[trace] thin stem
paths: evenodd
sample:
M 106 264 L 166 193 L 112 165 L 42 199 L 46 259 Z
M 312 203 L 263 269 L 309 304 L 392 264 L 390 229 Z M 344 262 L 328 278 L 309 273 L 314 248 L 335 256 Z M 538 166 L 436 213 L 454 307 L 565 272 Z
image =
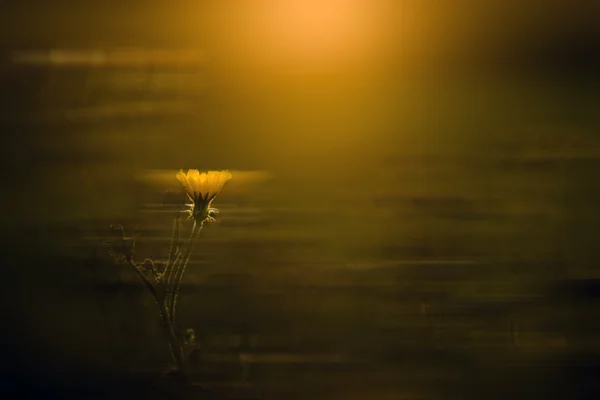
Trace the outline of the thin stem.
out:
M 146 276 L 142 270 L 132 259 L 128 259 L 128 263 L 134 270 L 140 278 L 146 287 L 151 293 L 156 301 L 159 308 L 159 311 L 162 315 L 163 311 L 163 307 L 161 307 L 160 295 L 159 294 L 155 287 Z M 163 317 L 161 314 L 161 319 Z
M 173 288 L 171 295 L 171 299 L 169 313 L 173 325 L 175 321 L 176 309 L 177 301 L 179 292 L 180 284 L 184 274 L 195 243 L 204 225 L 197 226 L 195 221 L 192 229 L 184 257 L 176 273 Z
M 168 307 L 169 297 L 168 299 L 169 290 L 169 286 L 171 282 L 171 277 L 173 273 L 174 266 L 177 262 L 181 255 L 181 252 L 179 247 L 180 229 L 180 221 L 179 217 L 176 217 L 173 222 L 173 234 L 170 246 L 169 254 L 167 262 L 166 267 L 163 273 L 163 278 L 162 282 L 164 291 L 164 302 L 166 303 L 166 307 Z
M 179 251 L 174 262 L 172 267 L 169 271 L 164 282 L 164 291 L 165 295 L 164 304 L 167 309 L 170 309 L 172 301 L 173 281 L 174 276 L 175 278 L 175 272 L 176 266 L 180 259 L 181 259 L 182 255 L 181 251 Z
M 169 316 L 169 312 L 164 302 L 161 301 L 160 296 L 154 285 L 150 282 L 138 265 L 130 258 L 128 261 L 129 265 L 133 268 L 143 282 L 146 287 L 152 294 L 156 302 L 159 309 L 159 315 L 161 319 L 161 322 L 167 333 L 170 347 L 173 358 L 179 371 L 185 376 L 187 370 L 181 342 L 175 334 L 175 332 Z
M 169 254 L 166 268 L 165 273 L 171 269 L 176 260 L 175 259 L 179 251 L 178 247 L 178 243 L 180 235 L 180 218 L 178 217 L 173 220 L 173 234 L 172 239 L 170 245 Z
M 165 272 L 166 280 L 167 285 L 172 283 L 172 279 L 175 275 L 174 273 L 175 269 L 174 265 L 177 265 L 177 262 L 181 259 L 182 255 L 181 251 L 178 251 L 174 261 L 169 270 Z
M 168 271 L 169 272 L 165 271 L 166 278 L 165 285 L 165 303 L 167 308 L 171 309 L 173 301 L 174 286 L 173 283 L 178 275 L 181 268 L 181 260 L 187 252 L 193 237 L 196 227 L 195 221 L 191 231 L 185 243 L 183 250 L 178 249 L 176 257 Z

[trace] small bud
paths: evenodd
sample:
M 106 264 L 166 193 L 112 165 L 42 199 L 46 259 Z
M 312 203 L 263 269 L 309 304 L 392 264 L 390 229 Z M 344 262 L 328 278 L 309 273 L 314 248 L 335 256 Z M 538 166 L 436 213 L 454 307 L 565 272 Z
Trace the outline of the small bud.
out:
M 187 344 L 195 344 L 196 340 L 196 336 L 195 331 L 193 328 L 188 328 L 185 333 L 184 338 L 184 343 Z

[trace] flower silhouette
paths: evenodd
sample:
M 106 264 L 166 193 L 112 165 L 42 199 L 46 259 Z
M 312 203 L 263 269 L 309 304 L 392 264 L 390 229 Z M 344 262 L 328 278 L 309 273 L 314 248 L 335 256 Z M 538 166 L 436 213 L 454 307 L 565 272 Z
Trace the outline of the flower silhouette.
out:
M 232 174 L 228 170 L 218 171 L 211 171 L 201 173 L 195 169 L 189 169 L 187 174 L 182 171 L 178 172 L 176 176 L 178 180 L 182 183 L 187 195 L 192 202 L 188 211 L 190 215 L 196 222 L 201 224 L 206 221 L 210 222 L 214 222 L 214 215 L 218 213 L 218 209 L 211 207 L 211 203 L 224 186 L 225 182 L 232 178 Z

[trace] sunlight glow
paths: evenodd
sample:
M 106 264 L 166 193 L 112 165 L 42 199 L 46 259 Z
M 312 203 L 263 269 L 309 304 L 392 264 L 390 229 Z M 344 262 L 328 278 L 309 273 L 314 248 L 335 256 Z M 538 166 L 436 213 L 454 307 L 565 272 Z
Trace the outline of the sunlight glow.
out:
M 305 57 L 319 57 L 329 54 L 338 55 L 358 46 L 372 28 L 368 22 L 368 8 L 363 0 L 293 0 L 291 1 L 277 1 L 269 7 L 270 17 L 271 38 L 275 41 L 275 45 L 280 51 L 289 52 Z

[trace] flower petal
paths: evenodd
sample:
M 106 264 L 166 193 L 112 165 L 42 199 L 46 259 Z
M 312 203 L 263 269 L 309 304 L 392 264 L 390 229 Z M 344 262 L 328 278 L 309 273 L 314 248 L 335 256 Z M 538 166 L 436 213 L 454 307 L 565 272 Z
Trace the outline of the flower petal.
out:
M 232 179 L 232 175 L 228 170 L 224 170 L 220 172 L 220 175 L 219 184 L 217 188 L 217 193 L 221 191 L 223 187 L 228 180 Z
M 197 180 L 198 176 L 200 175 L 198 170 L 196 169 L 190 169 L 187 174 L 188 178 L 194 178 L 192 179 Z
M 203 172 L 203 173 L 199 175 L 196 181 L 196 189 L 200 195 L 201 192 L 203 195 L 206 191 L 207 178 L 207 174 Z
M 182 184 L 187 193 L 192 193 L 193 190 L 188 179 L 186 174 L 182 171 L 181 171 L 176 174 L 176 177 Z
M 217 187 L 220 176 L 220 173 L 216 171 L 209 171 L 207 177 L 206 193 L 210 195 L 216 192 Z
M 232 179 L 232 175 L 228 170 L 216 171 L 211 171 L 201 173 L 196 169 L 189 169 L 187 174 L 182 171 L 176 174 L 177 179 L 181 182 L 189 197 L 197 203 L 201 203 L 205 205 L 211 202 L 222 189 L 227 180 Z

